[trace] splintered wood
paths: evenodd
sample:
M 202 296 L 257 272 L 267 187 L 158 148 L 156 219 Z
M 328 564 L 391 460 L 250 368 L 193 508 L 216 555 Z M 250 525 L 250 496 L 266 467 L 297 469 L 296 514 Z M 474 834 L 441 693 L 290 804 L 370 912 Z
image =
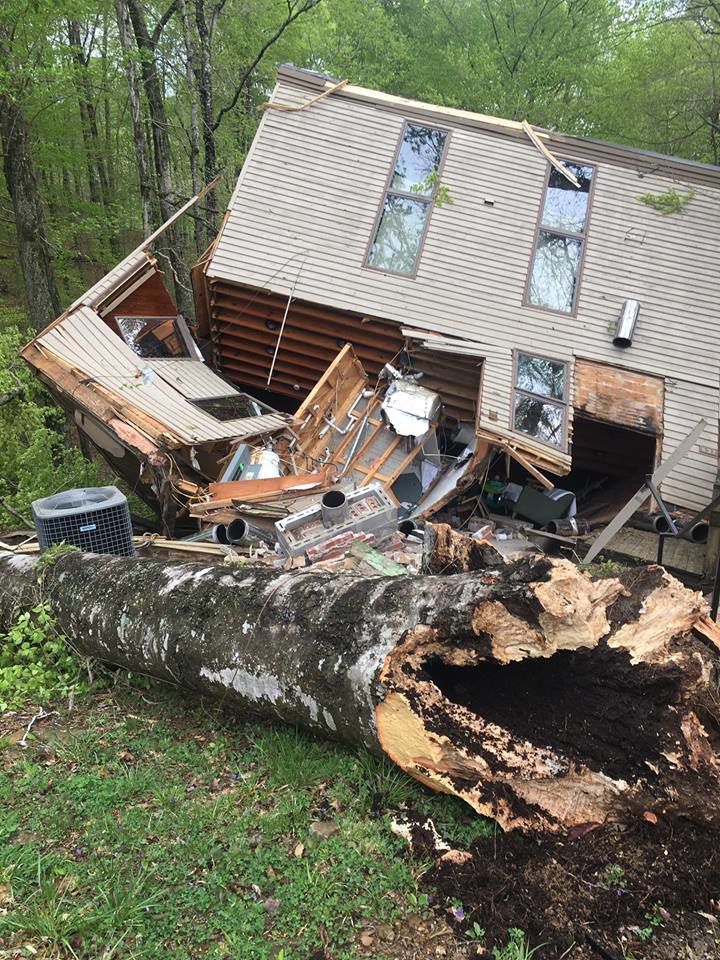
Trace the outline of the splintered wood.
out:
M 360 488 L 379 481 L 394 501 L 391 486 L 422 451 L 422 445 L 389 429 L 381 414 L 381 407 L 384 391 L 370 389 L 368 376 L 350 344 L 346 344 L 295 414 L 294 428 L 297 438 L 298 449 L 304 456 L 324 463 L 329 459 L 337 466 L 340 475 Z
M 583 823 L 599 823 L 629 810 L 691 813 L 706 821 L 718 817 L 714 797 L 720 771 L 716 750 L 720 705 L 717 676 L 718 627 L 707 617 L 702 596 L 686 589 L 660 567 L 640 568 L 622 579 L 591 581 L 566 561 L 554 562 L 548 577 L 478 603 L 473 614 L 473 637 L 459 646 L 447 644 L 444 629 L 417 625 L 389 655 L 380 676 L 389 692 L 377 707 L 378 737 L 386 753 L 407 772 L 433 788 L 461 796 L 478 812 L 496 818 L 503 826 L 555 830 Z

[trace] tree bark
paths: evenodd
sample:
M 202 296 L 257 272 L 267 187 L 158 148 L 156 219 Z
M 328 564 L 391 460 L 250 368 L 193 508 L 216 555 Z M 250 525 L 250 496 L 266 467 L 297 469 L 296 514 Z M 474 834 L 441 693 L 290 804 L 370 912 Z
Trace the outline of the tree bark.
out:
M 45 215 L 32 156 L 29 128 L 22 110 L 10 92 L 0 92 L 0 136 L 3 152 L 3 167 L 7 187 L 13 206 L 19 258 L 26 292 L 30 322 L 38 332 L 60 314 L 61 306 L 47 234 Z M 0 36 L 0 55 L 6 53 Z
M 628 815 L 679 813 L 707 822 L 718 819 L 718 634 L 701 596 L 686 589 L 659 567 L 636 568 L 622 578 L 594 582 L 566 560 L 522 561 L 497 570 L 444 577 L 369 577 L 189 564 L 75 554 L 66 554 L 39 569 L 35 560 L 18 556 L 0 557 L 0 629 L 8 629 L 17 611 L 47 598 L 63 632 L 80 652 L 218 697 L 229 707 L 255 712 L 388 755 L 411 775 L 435 789 L 460 796 L 479 812 L 495 817 L 501 825 L 554 831 Z
M 151 172 L 148 145 L 143 124 L 141 96 L 131 41 L 129 16 L 125 0 L 116 0 L 116 14 L 119 39 L 123 54 L 124 69 L 127 82 L 135 156 L 138 177 L 144 235 L 148 236 L 152 232 L 154 219 L 152 205 Z
M 152 127 L 152 142 L 161 219 L 166 222 L 175 211 L 171 198 L 173 192 L 171 155 L 168 123 L 156 52 L 159 36 L 149 34 L 143 6 L 140 0 L 127 0 L 127 6 L 140 58 L 141 73 Z M 176 225 L 167 230 L 165 236 L 168 245 L 160 253 L 169 265 L 174 285 L 176 302 L 179 312 L 190 319 L 195 315 L 190 282 L 190 275 L 181 255 L 182 241 L 180 232 Z M 171 12 L 177 8 L 176 0 L 167 11 Z

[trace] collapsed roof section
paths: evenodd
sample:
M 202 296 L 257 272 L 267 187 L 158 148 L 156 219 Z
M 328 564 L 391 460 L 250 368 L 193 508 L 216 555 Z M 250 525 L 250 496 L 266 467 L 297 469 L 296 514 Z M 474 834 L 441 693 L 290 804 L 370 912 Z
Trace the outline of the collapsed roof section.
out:
M 207 367 L 204 361 L 187 356 L 184 322 L 178 318 L 120 318 L 119 325 L 122 330 L 130 326 L 122 321 L 139 320 L 139 335 L 132 337 L 133 348 L 110 327 L 96 311 L 81 305 L 33 341 L 22 355 L 32 363 L 36 357 L 38 368 L 57 365 L 71 376 L 79 376 L 88 391 L 101 398 L 156 443 L 168 449 L 230 439 L 243 439 L 283 429 L 288 419 L 275 412 L 263 413 L 260 403 L 242 394 Z M 221 417 L 210 412 L 212 400 L 224 402 L 231 414 Z
M 149 247 L 181 216 L 205 195 L 207 187 L 79 298 L 67 310 L 21 350 L 21 354 L 75 420 L 83 438 L 89 438 L 111 464 L 152 505 L 160 503 L 167 527 L 187 496 L 192 496 L 219 473 L 218 461 L 229 452 L 231 442 L 264 438 L 285 429 L 290 418 L 239 390 L 208 367 L 183 317 L 178 314 Z

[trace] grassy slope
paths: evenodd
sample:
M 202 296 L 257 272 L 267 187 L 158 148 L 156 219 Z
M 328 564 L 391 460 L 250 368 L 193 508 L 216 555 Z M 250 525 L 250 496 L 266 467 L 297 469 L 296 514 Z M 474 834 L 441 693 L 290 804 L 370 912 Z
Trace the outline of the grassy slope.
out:
M 425 867 L 408 856 L 407 846 L 390 831 L 390 813 L 404 803 L 430 814 L 449 840 L 462 846 L 491 827 L 449 798 L 429 794 L 390 765 L 292 730 L 229 717 L 166 687 L 116 689 L 111 693 L 89 695 L 72 714 L 37 724 L 26 749 L 16 743 L 26 726 L 21 714 L 6 714 L 0 768 L 0 956 L 206 958 L 331 958 L 460 955 L 451 931 L 430 916 L 417 882 Z M 309 826 L 322 819 L 339 828 L 330 839 L 315 839 Z M 405 953 L 408 928 L 415 947 L 427 938 L 428 952 Z

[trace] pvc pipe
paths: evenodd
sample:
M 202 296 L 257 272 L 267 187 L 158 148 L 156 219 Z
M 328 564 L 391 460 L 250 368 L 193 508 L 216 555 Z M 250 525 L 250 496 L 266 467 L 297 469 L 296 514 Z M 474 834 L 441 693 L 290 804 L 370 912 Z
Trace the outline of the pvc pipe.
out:
M 417 522 L 409 518 L 401 521 L 398 525 L 399 532 L 407 536 L 419 530 L 419 526 Z
M 707 541 L 709 530 L 709 523 L 704 520 L 699 520 L 693 525 L 687 533 L 687 535 L 692 542 L 699 543 L 703 543 Z
M 226 525 L 222 524 L 217 524 L 212 529 L 212 540 L 217 543 L 225 545 L 229 544 Z
M 248 524 L 241 518 L 236 518 L 229 523 L 226 528 L 227 539 L 230 544 L 237 544 L 248 541 Z
M 253 525 L 248 521 L 242 518 L 236 518 L 227 525 L 226 530 L 227 539 L 230 544 L 237 545 L 243 543 L 259 542 L 261 541 L 272 542 L 276 539 L 269 530 L 261 529 Z
M 653 527 L 656 532 L 661 534 L 670 533 L 670 527 L 666 519 L 663 514 L 658 514 L 653 521 Z
M 590 522 L 584 519 L 570 518 L 564 519 L 555 519 L 548 522 L 546 528 L 549 533 L 556 535 L 567 536 L 582 535 L 588 533 L 591 528 Z
M 325 527 L 331 527 L 345 520 L 349 512 L 349 508 L 345 494 L 340 490 L 330 490 L 323 494 L 321 501 L 321 512 L 322 522 Z

